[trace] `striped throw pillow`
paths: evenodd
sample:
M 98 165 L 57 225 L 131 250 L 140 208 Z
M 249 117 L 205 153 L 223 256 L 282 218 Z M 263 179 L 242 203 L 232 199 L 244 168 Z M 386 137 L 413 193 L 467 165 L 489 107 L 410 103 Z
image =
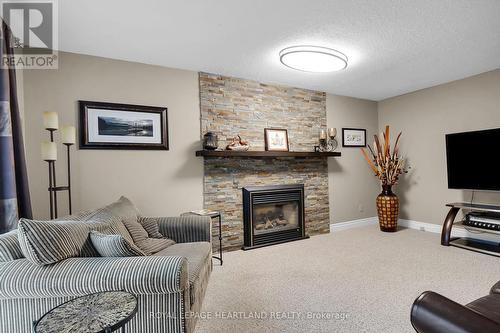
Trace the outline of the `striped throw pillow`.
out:
M 149 238 L 154 238 L 161 239 L 166 237 L 159 232 L 159 227 L 158 222 L 156 218 L 140 217 L 139 219 L 139 223 L 141 224 L 148 234 Z
M 176 243 L 174 241 L 164 237 L 157 231 L 161 238 L 153 238 L 149 235 L 155 235 L 154 230 L 154 226 L 150 223 L 143 224 L 139 223 L 136 219 L 124 219 L 123 222 L 133 239 L 135 245 L 136 245 L 143 251 L 148 255 L 156 253 Z M 159 228 L 157 222 L 155 222 L 157 230 Z M 147 232 L 146 226 L 151 231 Z M 144 219 L 139 219 L 139 221 L 144 221 Z
M 144 228 L 137 220 L 137 218 L 124 218 L 122 221 L 125 226 L 130 234 L 132 238 L 134 243 L 137 244 L 145 240 L 149 237 L 148 233 Z
M 0 235 L 0 262 L 5 262 L 14 260 L 24 258 L 18 239 L 17 230 L 13 230 L 11 231 Z
M 20 219 L 18 226 L 18 238 L 22 252 L 27 259 L 38 265 L 46 265 L 55 263 L 70 257 L 89 257 L 98 256 L 97 252 L 92 245 L 89 235 L 90 230 L 104 230 L 109 228 L 109 223 L 68 221 L 39 221 L 24 219 Z
M 105 234 L 95 231 L 90 232 L 90 236 L 92 243 L 96 249 L 102 257 L 122 257 L 141 256 L 145 256 L 145 253 L 132 243 L 129 243 L 125 238 L 120 235 L 114 234 Z
M 109 230 L 105 233 L 110 234 L 116 234 L 121 235 L 124 239 L 130 243 L 134 243 L 134 241 L 123 222 L 122 222 L 121 218 L 114 216 L 112 216 L 105 220 L 108 221 L 109 225 Z

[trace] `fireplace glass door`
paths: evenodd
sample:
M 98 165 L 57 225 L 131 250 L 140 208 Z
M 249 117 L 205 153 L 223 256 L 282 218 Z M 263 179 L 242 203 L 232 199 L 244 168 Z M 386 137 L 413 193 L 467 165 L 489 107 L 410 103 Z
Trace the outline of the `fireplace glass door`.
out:
M 295 240 L 307 238 L 305 234 L 304 217 L 304 184 L 294 184 L 292 185 L 256 186 L 243 188 L 244 250 Z
M 284 230 L 299 228 L 299 205 L 296 201 L 294 202 L 263 204 L 254 205 L 252 214 L 253 216 L 252 221 L 253 223 L 254 235 L 264 234 L 266 233 Z

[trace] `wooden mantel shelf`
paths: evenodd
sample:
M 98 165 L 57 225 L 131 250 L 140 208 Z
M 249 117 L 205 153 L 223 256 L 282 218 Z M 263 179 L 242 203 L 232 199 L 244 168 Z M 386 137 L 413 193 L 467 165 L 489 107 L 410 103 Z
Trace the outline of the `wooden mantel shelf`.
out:
M 341 156 L 341 152 L 297 152 L 289 151 L 291 152 L 275 151 L 242 151 L 220 150 L 200 150 L 196 152 L 196 156 L 211 157 L 223 157 L 227 158 L 238 157 L 261 158 L 293 157 L 305 158 L 332 157 L 337 157 Z

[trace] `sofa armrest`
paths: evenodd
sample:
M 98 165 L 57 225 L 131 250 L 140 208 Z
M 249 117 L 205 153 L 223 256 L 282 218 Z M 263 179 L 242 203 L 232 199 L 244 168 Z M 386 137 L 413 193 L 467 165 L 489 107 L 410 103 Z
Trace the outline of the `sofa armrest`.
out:
M 420 333 L 473 333 L 475 332 L 488 333 L 500 332 L 500 324 L 493 321 L 470 309 L 434 292 L 426 291 L 419 296 L 413 304 L 411 311 L 411 322 L 415 330 Z
M 179 243 L 196 242 L 211 242 L 211 218 L 207 216 L 187 215 L 188 216 L 174 217 L 155 217 L 143 218 L 146 219 L 154 219 L 158 224 L 160 233 L 165 236 Z
M 160 294 L 177 293 L 189 288 L 187 263 L 187 259 L 179 256 L 152 256 L 150 257 L 110 257 L 70 258 L 54 264 L 45 266 L 38 266 L 25 259 L 21 259 L 8 262 L 0 263 L 0 299 L 15 298 L 45 298 L 83 295 L 102 291 L 123 290 L 136 294 Z

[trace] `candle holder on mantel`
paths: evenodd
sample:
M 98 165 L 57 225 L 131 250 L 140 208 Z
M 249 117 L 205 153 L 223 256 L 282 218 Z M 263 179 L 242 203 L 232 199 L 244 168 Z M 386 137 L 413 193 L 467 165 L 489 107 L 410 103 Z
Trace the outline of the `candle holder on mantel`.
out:
M 49 175 L 49 185 L 48 189 L 49 193 L 49 204 L 50 218 L 53 219 L 58 217 L 58 206 L 57 193 L 61 191 L 68 191 L 68 202 L 69 214 L 72 214 L 71 180 L 71 170 L 70 147 L 76 143 L 76 134 L 75 127 L 71 126 L 64 126 L 61 130 L 62 143 L 66 146 L 67 154 L 67 186 L 57 186 L 56 174 L 57 148 L 56 144 L 54 141 L 54 133 L 59 129 L 58 122 L 58 115 L 54 112 L 44 112 L 43 117 L 45 129 L 50 132 L 50 142 L 42 142 L 42 159 L 48 163 Z
M 336 128 L 330 128 L 327 130 L 324 129 L 320 130 L 319 145 L 319 151 L 322 152 L 331 152 L 335 151 L 338 146 L 338 142 L 335 138 L 337 133 Z

